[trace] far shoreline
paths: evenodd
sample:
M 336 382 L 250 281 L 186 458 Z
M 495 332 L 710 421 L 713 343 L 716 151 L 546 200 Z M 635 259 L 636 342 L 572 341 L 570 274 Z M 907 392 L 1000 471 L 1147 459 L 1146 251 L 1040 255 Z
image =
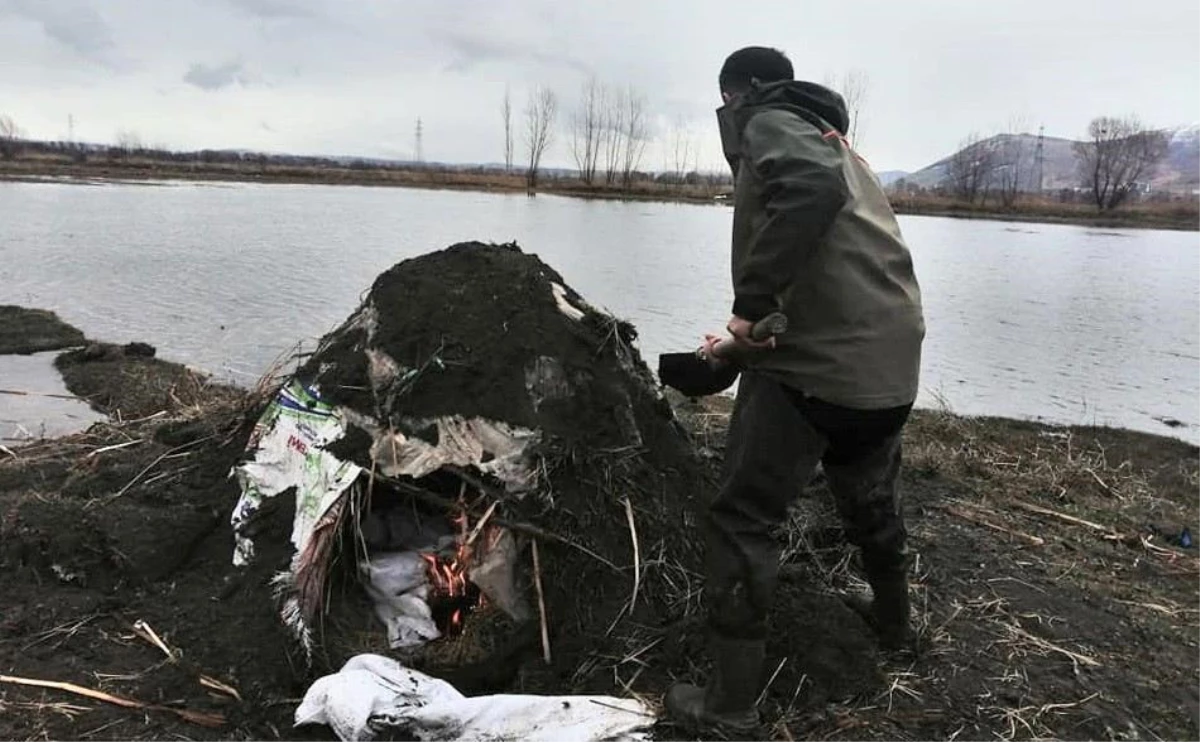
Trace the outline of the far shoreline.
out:
M 293 166 L 248 166 L 219 163 L 193 163 L 131 162 L 84 164 L 28 160 L 0 163 L 0 182 L 137 184 L 164 181 L 306 185 L 345 185 L 365 187 L 392 187 L 496 193 L 544 194 L 591 200 L 637 201 L 718 205 L 727 205 L 728 188 L 709 185 L 678 185 L 638 181 L 628 188 L 599 185 L 588 186 L 576 181 L 544 176 L 536 189 L 530 192 L 521 173 L 486 173 L 432 169 L 412 169 Z M 1187 231 L 1200 231 L 1200 220 L 1184 210 L 1125 210 L 1105 215 L 1076 208 L 1049 209 L 1039 206 L 1017 210 L 998 210 L 967 206 L 936 197 L 914 198 L 893 195 L 892 204 L 895 214 L 1030 223 L 1075 225 L 1087 227 Z

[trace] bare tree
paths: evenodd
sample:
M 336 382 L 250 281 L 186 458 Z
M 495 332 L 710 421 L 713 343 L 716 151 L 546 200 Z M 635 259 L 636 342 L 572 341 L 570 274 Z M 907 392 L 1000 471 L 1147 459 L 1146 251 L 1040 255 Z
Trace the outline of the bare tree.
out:
M 976 133 L 971 133 L 960 145 L 960 149 L 951 156 L 947 165 L 947 175 L 956 196 L 969 204 L 973 204 L 980 198 L 982 204 L 986 202 L 997 161 L 996 138 L 984 140 Z
M 532 190 L 536 189 L 538 174 L 542 158 L 553 139 L 553 128 L 557 110 L 557 96 L 551 89 L 538 86 L 530 93 L 525 112 L 526 123 L 525 140 L 528 154 L 527 187 Z
M 126 129 L 122 129 L 117 132 L 116 137 L 116 148 L 124 155 L 128 155 L 145 148 L 140 136 L 134 131 Z
M 827 75 L 824 81 L 825 86 L 834 90 L 842 96 L 846 106 L 849 119 L 847 131 L 843 132 L 855 147 L 859 148 L 865 135 L 865 128 L 862 121 L 862 114 L 868 97 L 869 87 L 869 75 L 862 69 L 853 69 L 844 73 L 839 77 L 833 74 Z
M 645 110 L 646 102 L 642 95 L 630 87 L 625 91 L 622 110 L 624 110 L 622 174 L 622 183 L 625 188 L 629 187 L 632 181 L 633 175 L 640 165 L 648 139 L 648 134 Z
M 666 161 L 664 169 L 669 172 L 672 180 L 676 185 L 683 182 L 694 154 L 695 145 L 690 131 L 686 126 L 682 118 L 677 118 L 670 128 L 666 144 Z
M 601 147 L 606 137 L 604 122 L 604 115 L 608 92 L 593 76 L 584 84 L 579 105 L 572 117 L 572 153 L 582 181 L 588 185 L 592 185 L 595 178 Z
M 603 131 L 602 154 L 605 178 L 605 184 L 610 186 L 615 184 L 619 174 L 624 150 L 624 139 L 626 132 L 625 120 L 626 112 L 623 102 L 623 96 L 616 92 L 610 92 L 605 101 L 602 127 Z
M 1015 117 L 1010 120 L 1007 133 L 1002 137 L 996 150 L 995 175 L 994 180 L 1001 203 L 1005 209 L 1011 209 L 1016 203 L 1019 193 L 1023 191 L 1029 179 L 1027 168 L 1030 152 L 1029 144 L 1024 133 L 1025 127 L 1023 118 Z
M 505 171 L 511 171 L 513 163 L 513 149 L 512 110 L 510 89 L 506 85 L 502 106 L 502 115 L 504 127 L 504 134 L 505 140 L 504 145 Z
M 9 115 L 0 115 L 0 157 L 7 160 L 16 156 L 20 150 L 21 141 L 24 135 L 21 129 Z
M 1123 117 L 1101 117 L 1091 120 L 1088 131 L 1088 141 L 1075 143 L 1075 151 L 1083 185 L 1090 189 L 1094 203 L 1100 211 L 1112 210 L 1126 200 L 1140 182 L 1166 154 L 1168 142 L 1165 132 L 1146 129 L 1134 115 Z

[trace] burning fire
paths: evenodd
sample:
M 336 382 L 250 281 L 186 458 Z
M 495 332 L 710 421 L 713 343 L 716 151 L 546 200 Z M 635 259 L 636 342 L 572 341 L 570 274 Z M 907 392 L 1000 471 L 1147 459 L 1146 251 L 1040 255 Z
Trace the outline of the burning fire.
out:
M 461 549 L 450 560 L 441 560 L 436 554 L 425 553 L 421 555 L 427 566 L 427 571 L 431 588 L 430 604 L 439 599 L 456 603 L 466 595 L 468 583 L 466 575 L 466 564 L 461 558 Z M 443 633 L 457 633 L 461 628 L 463 616 L 463 607 L 456 607 L 451 614 L 448 622 L 450 631 Z
M 464 507 L 452 521 L 459 532 L 456 549 L 452 556 L 445 558 L 433 553 L 422 553 L 421 557 L 425 562 L 431 590 L 428 601 L 431 607 L 438 606 L 453 607 L 448 618 L 439 628 L 445 635 L 455 635 L 461 632 L 464 620 L 469 613 L 486 604 L 483 594 L 469 581 L 468 572 L 472 562 L 473 552 L 472 546 L 480 528 L 468 535 L 468 518 Z M 493 547 L 499 529 L 489 528 L 486 543 Z

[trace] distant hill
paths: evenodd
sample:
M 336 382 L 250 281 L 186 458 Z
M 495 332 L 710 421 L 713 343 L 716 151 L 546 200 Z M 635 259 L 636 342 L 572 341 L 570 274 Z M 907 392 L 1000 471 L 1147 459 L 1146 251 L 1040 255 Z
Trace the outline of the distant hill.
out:
M 1190 126 L 1178 129 L 1173 133 L 1166 158 L 1158 173 L 1164 186 L 1193 192 L 1200 184 L 1200 124 L 1194 124 Z
M 1048 136 L 1043 138 L 1043 170 L 1042 187 L 1047 190 L 1075 187 L 1079 182 L 1073 140 Z M 1029 134 L 999 134 L 976 143 L 977 148 L 989 147 L 1022 146 L 1026 154 L 1024 168 L 1030 177 L 1030 182 L 1025 186 L 1027 190 L 1032 190 L 1034 174 L 1033 159 L 1038 136 Z M 906 178 L 906 182 L 926 188 L 932 188 L 944 184 L 949 178 L 949 164 L 961 150 L 911 174 Z
M 1157 189 L 1189 193 L 1200 187 L 1200 124 L 1167 131 L 1170 138 L 1167 155 L 1155 170 L 1149 182 Z M 1042 187 L 1046 190 L 1078 187 L 1080 182 L 1073 140 L 1046 136 L 1043 140 L 1043 174 Z M 1023 147 L 1026 154 L 1024 169 L 1030 180 L 1023 188 L 1033 190 L 1034 166 L 1034 155 L 1038 136 L 1030 134 L 999 134 L 974 144 L 975 147 Z M 948 178 L 949 164 L 957 152 L 904 177 L 905 182 L 930 189 L 943 184 Z
M 876 172 L 877 178 L 884 187 L 890 186 L 897 181 L 910 175 L 907 171 L 895 170 Z

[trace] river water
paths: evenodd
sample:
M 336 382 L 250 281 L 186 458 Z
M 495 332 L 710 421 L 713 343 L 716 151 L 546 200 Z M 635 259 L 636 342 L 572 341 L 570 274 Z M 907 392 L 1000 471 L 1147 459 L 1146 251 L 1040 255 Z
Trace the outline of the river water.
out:
M 715 205 L 590 201 L 547 196 L 336 186 L 161 183 L 135 184 L 0 183 L 0 303 L 52 309 L 93 338 L 119 342 L 145 340 L 163 355 L 247 384 L 300 342 L 310 345 L 349 314 L 377 274 L 400 260 L 466 240 L 514 242 L 542 257 L 587 299 L 638 325 L 641 351 L 653 367 L 657 353 L 694 348 L 703 333 L 723 328 L 731 300 L 726 267 L 731 210 Z M 919 406 L 945 405 L 955 412 L 1127 427 L 1200 441 L 1200 248 L 1195 232 L 1113 229 L 901 216 L 923 291 L 928 328 Z M 0 362 L 0 389 L 22 380 Z M 0 394 L 0 425 L 18 414 Z

